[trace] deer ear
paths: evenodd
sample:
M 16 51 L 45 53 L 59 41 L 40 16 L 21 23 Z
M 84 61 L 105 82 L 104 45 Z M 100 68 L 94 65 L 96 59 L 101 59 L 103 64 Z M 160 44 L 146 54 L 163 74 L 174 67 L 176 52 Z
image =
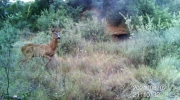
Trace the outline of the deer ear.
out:
M 53 31 L 54 31 L 55 26 L 53 25 L 51 25 L 50 30 Z
M 63 30 L 62 29 L 62 27 L 59 27 L 59 31 Z

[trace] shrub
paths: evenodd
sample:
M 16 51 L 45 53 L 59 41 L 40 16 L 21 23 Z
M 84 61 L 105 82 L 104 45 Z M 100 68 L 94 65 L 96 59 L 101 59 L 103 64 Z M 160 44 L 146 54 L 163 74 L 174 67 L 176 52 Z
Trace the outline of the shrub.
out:
M 63 0 L 54 0 L 53 2 L 55 3 L 51 4 L 51 6 L 53 6 L 55 10 L 55 11 L 60 10 L 62 10 L 62 8 L 66 10 L 68 15 L 71 16 L 72 19 L 77 22 L 80 20 L 80 14 L 78 13 L 82 12 L 83 8 L 82 6 L 84 6 L 80 4 L 83 2 L 78 3 L 79 6 L 73 7 L 75 6 L 71 5 L 71 2 L 75 2 L 73 1 L 78 2 L 80 1 L 72 0 L 65 1 Z
M 92 0 L 85 0 L 87 1 L 81 0 L 68 0 L 68 4 L 73 7 L 76 8 L 79 6 L 82 6 L 84 10 L 87 9 L 91 8 Z
M 180 19 L 179 21 L 180 16 L 180 12 L 176 12 L 178 13 L 174 12 L 173 15 L 172 19 L 171 20 L 171 24 L 172 22 L 171 26 L 174 27 L 179 27 L 180 25 Z
M 91 19 L 92 21 L 94 13 L 91 11 L 90 11 L 87 10 L 83 12 L 82 15 L 81 19 L 84 20 Z
M 9 20 L 10 23 L 15 27 L 21 29 L 23 29 L 28 23 L 27 18 L 28 20 L 28 13 L 27 11 L 30 4 L 28 3 L 26 3 L 19 1 L 12 3 L 7 4 L 9 5 L 2 11 L 6 13 L 4 17 L 4 20 Z
M 5 22 L 4 25 L 4 26 L 0 31 L 0 36 L 1 34 L 0 41 L 0 49 L 2 54 L 6 53 L 6 50 L 10 49 L 11 47 L 12 49 L 12 44 L 16 41 L 17 41 L 19 30 L 12 26 L 9 22 Z
M 162 9 L 159 7 L 158 6 L 155 10 L 153 18 L 154 18 L 153 23 L 157 26 L 158 30 L 160 27 L 163 27 L 163 29 L 166 29 L 170 27 L 171 23 L 171 21 L 172 17 L 167 8 L 166 9 Z M 159 26 L 160 25 L 162 26 Z
M 79 22 L 76 27 L 77 27 L 77 33 L 80 33 L 84 39 L 85 38 L 87 40 L 91 40 L 95 42 L 106 41 L 108 40 L 108 36 L 105 34 L 104 29 L 105 31 L 104 26 L 105 23 L 104 20 L 99 21 L 97 18 L 93 18 L 92 20 L 88 19 L 88 20 L 83 22 Z
M 77 50 L 82 48 L 85 42 L 85 40 L 93 42 L 108 41 L 109 39 L 109 37 L 105 35 L 104 30 L 103 21 L 99 22 L 98 19 L 94 19 L 92 20 L 88 19 L 87 21 L 77 22 L 79 23 L 74 22 L 71 20 L 67 21 L 64 25 L 65 29 L 62 30 L 62 37 L 60 41 L 59 49 L 60 51 L 58 52 L 64 52 L 66 54 Z
M 180 3 L 179 1 L 175 0 L 156 0 L 156 4 L 162 8 L 164 9 L 165 8 L 170 8 L 168 9 L 170 13 L 179 11 L 178 8 L 178 7 Z
M 155 9 L 155 1 L 157 0 L 136 0 L 137 7 L 138 11 L 138 15 L 142 16 L 146 16 L 146 14 L 151 15 L 152 15 L 151 18 L 153 16 Z
M 7 82 L 5 83 L 7 84 L 2 84 L 1 82 L 2 89 L 0 91 L 3 95 L 4 97 L 5 95 L 9 96 L 10 94 L 9 90 L 10 86 L 12 80 L 11 80 L 10 76 L 12 69 L 14 69 L 16 61 L 15 59 L 17 59 L 12 57 L 13 55 L 14 57 L 13 51 L 14 53 L 13 48 L 13 44 L 16 40 L 17 41 L 18 36 L 18 32 L 19 32 L 17 29 L 12 26 L 11 25 L 9 22 L 5 22 L 7 23 L 4 23 L 4 27 L 0 31 L 0 54 L 1 52 L 0 59 L 0 71 L 2 71 L 1 69 L 3 68 L 5 72 L 2 74 L 6 74 L 3 76 L 4 77 L 5 77 Z M 3 78 L 3 82 L 6 80 Z
M 114 1 L 109 1 L 108 5 L 107 3 L 107 8 L 106 17 L 109 24 L 117 26 L 120 24 L 121 24 L 125 21 L 123 17 L 124 16 L 122 16 L 118 13 L 120 12 L 124 15 L 128 15 L 127 14 L 131 16 L 132 14 L 133 16 L 136 15 L 137 10 L 135 4 L 134 6 L 134 2 L 133 0 L 127 1 L 119 0 L 121 1 L 116 1 L 112 0 Z
M 168 9 L 169 8 L 163 8 L 160 6 L 156 5 L 156 0 L 148 0 L 150 1 L 146 0 L 147 1 L 143 0 L 137 0 L 136 2 L 138 11 L 138 15 L 141 16 L 142 16 L 143 20 L 143 24 L 146 25 L 148 22 L 149 24 L 149 18 L 153 18 L 152 20 L 152 24 L 156 26 L 159 29 L 160 26 L 162 28 L 163 25 L 163 29 L 168 28 L 169 28 L 169 24 L 171 23 L 171 19 L 172 17 L 169 12 Z
M 21 29 L 25 28 L 25 27 L 28 23 L 28 22 L 22 14 L 23 13 L 19 12 L 17 13 L 15 14 L 17 15 L 13 15 L 13 14 L 8 16 L 8 20 L 9 20 L 11 24 L 17 28 Z
M 71 20 L 67 21 L 64 25 L 65 29 L 62 30 L 61 37 L 59 44 L 58 50 L 59 54 L 63 55 L 61 54 L 75 53 L 77 49 L 78 50 L 80 47 L 81 49 L 85 41 L 82 38 L 81 34 L 77 32 L 77 29 L 74 22 Z
M 180 72 L 179 70 L 180 66 L 179 59 L 175 57 L 166 57 L 162 58 L 160 62 L 159 62 L 156 70 L 157 74 L 156 74 L 158 79 L 162 80 L 161 81 L 161 83 L 163 83 L 165 87 L 165 88 L 164 92 L 163 90 L 159 97 L 162 98 L 167 98 L 171 97 L 171 99 L 174 98 L 180 98 L 178 94 L 180 91 L 179 92 L 180 88 L 179 80 L 180 78 Z
M 159 22 L 159 26 L 154 25 L 153 23 L 153 19 L 148 16 L 147 15 L 148 21 L 148 23 L 144 25 L 143 22 L 143 18 L 141 15 L 139 18 L 139 25 L 136 26 L 137 31 L 132 31 L 132 33 L 131 40 L 126 43 L 126 45 L 129 47 L 125 49 L 125 53 L 126 52 L 128 57 L 133 61 L 136 66 L 140 63 L 142 63 L 148 65 L 152 67 L 156 67 L 158 62 L 160 61 L 162 57 L 169 56 L 175 56 L 179 55 L 179 34 L 179 29 L 177 28 L 171 28 L 164 30 L 160 30 L 166 28 L 160 23 Z M 131 48 L 132 46 L 133 43 L 136 46 L 132 48 Z M 138 44 L 138 45 L 136 44 L 137 42 Z M 126 20 L 128 20 L 127 18 Z
M 62 26 L 63 26 L 63 24 L 66 20 L 70 19 L 70 17 L 67 12 L 63 7 L 55 12 L 54 8 L 52 7 L 48 10 L 50 11 L 46 10 L 45 10 L 41 12 L 41 16 L 38 18 L 37 23 L 37 27 L 41 30 L 43 31 L 48 29 L 53 22 L 55 22 L 59 21 L 59 25 Z

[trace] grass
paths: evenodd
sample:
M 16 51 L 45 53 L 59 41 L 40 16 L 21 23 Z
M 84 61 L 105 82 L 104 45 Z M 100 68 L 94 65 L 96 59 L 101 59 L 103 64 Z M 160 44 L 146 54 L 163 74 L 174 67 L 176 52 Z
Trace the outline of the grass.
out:
M 122 89 L 125 84 L 129 84 L 135 80 L 132 73 L 129 71 L 131 70 L 125 67 L 129 65 L 125 63 L 127 62 L 125 58 L 119 58 L 115 55 L 113 55 L 97 53 L 98 54 L 88 55 L 84 54 L 83 56 L 69 57 L 65 58 L 66 60 L 67 61 L 62 61 L 60 62 L 68 64 L 68 66 L 71 66 L 67 74 L 69 75 L 70 79 L 72 79 L 76 82 L 74 82 L 75 87 L 77 84 L 80 89 L 80 94 L 83 94 L 88 97 L 85 98 L 96 98 L 100 99 L 105 98 L 114 98 L 115 95 L 120 95 L 113 92 L 115 91 L 110 90 L 114 88 L 121 89 L 122 91 Z M 119 78 L 119 77 L 123 77 L 124 78 Z M 61 67 L 60 70 L 62 70 Z
M 68 30 L 71 25 L 65 27 L 62 33 L 63 38 L 59 42 L 59 46 L 57 50 L 57 53 L 48 66 L 48 69 L 43 66 L 47 61 L 47 59 L 39 58 L 34 58 L 29 61 L 29 63 L 20 63 L 21 69 L 17 64 L 10 72 L 10 86 L 9 91 L 11 96 L 17 95 L 17 96 L 26 100 L 32 99 L 45 100 L 110 100 L 114 99 L 121 100 L 131 99 L 144 100 L 148 99 L 153 100 L 180 99 L 180 73 L 179 69 L 180 67 L 178 51 L 179 49 L 178 29 L 170 29 L 163 32 L 164 35 L 159 35 L 160 32 L 144 31 L 144 33 L 137 34 L 126 41 L 117 42 L 107 41 L 96 41 L 96 42 L 84 39 L 81 35 L 77 33 L 73 35 L 76 30 L 80 31 L 78 26 L 72 30 Z M 50 35 L 42 31 L 35 36 L 28 40 L 22 39 L 14 43 L 13 47 L 13 57 L 15 57 L 14 63 L 17 63 L 23 57 L 20 51 L 20 47 L 25 44 L 30 42 L 37 43 L 49 43 Z M 5 73 L 1 67 L 0 82 L 0 93 L 5 93 L 6 85 L 6 78 L 4 77 Z M 68 48 L 69 52 L 62 51 Z M 169 32 L 176 33 L 171 36 Z M 159 86 L 165 86 L 162 90 Z M 86 34 L 83 30 L 81 33 Z M 150 92 L 150 96 L 146 94 Z M 156 87 L 158 88 L 152 88 L 152 86 Z M 67 36 L 66 32 L 69 32 Z M 157 98 L 155 94 L 158 94 Z M 83 23 L 80 23 L 81 26 Z M 172 37 L 175 35 L 175 38 Z

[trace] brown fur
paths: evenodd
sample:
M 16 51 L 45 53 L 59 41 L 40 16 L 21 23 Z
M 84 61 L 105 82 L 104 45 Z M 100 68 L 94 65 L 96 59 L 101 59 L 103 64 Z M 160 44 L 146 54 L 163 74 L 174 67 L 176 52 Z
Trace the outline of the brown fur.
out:
M 50 62 L 56 51 L 56 49 L 58 45 L 58 40 L 60 37 L 58 39 L 55 33 L 58 33 L 59 35 L 59 31 L 57 30 L 51 29 L 52 33 L 52 39 L 50 43 L 48 44 L 32 44 L 34 43 L 27 44 L 23 46 L 22 45 L 21 51 L 25 58 L 19 61 L 19 62 L 26 61 L 34 57 L 44 57 L 49 59 L 49 60 L 46 64 L 45 66 L 48 66 L 46 65 Z

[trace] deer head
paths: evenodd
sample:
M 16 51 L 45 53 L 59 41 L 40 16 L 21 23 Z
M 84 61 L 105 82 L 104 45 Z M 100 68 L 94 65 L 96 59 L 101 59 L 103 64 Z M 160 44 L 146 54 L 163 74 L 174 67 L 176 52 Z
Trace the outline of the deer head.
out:
M 51 29 L 51 31 L 54 37 L 55 35 L 56 39 L 60 39 L 60 34 L 61 28 L 58 28 L 54 26 L 52 26 Z

